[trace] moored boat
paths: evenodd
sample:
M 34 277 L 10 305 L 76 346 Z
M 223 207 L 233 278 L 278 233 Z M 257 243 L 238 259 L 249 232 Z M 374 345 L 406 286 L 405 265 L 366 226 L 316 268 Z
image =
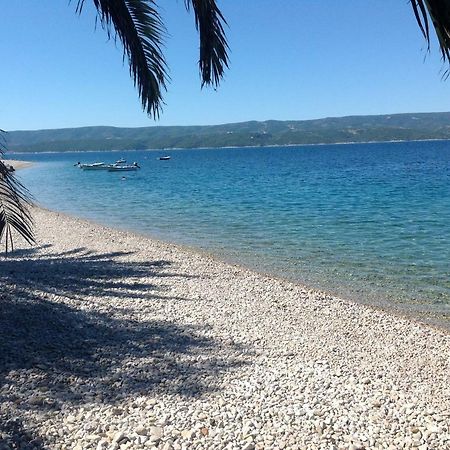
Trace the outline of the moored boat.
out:
M 130 165 L 116 165 L 118 164 L 111 165 L 108 167 L 108 171 L 114 172 L 121 171 L 135 171 L 141 168 L 140 167 L 137 163 L 136 163 L 134 163 Z
M 124 164 L 125 160 L 121 159 L 112 164 L 102 162 L 98 162 L 86 164 L 78 163 L 74 165 L 84 170 L 97 170 L 120 171 L 135 171 L 141 167 L 135 162 L 132 164 Z
M 157 159 L 162 160 L 170 160 L 171 158 L 171 156 L 169 155 L 165 155 L 167 156 L 161 156 Z
M 79 167 L 84 170 L 105 170 L 109 168 L 110 166 L 110 164 L 106 164 L 103 162 L 96 162 L 98 163 L 86 164 L 79 164 Z

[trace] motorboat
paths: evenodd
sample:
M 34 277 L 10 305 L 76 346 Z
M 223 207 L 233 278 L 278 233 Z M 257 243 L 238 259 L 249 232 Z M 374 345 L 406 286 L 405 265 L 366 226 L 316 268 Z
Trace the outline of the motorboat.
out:
M 126 160 L 122 158 L 118 160 L 117 160 L 115 164 L 125 164 L 126 162 Z
M 135 171 L 141 168 L 140 167 L 137 163 L 136 163 L 132 163 L 134 164 L 125 165 L 121 165 L 115 164 L 111 165 L 108 167 L 108 171 L 114 172 L 125 171 Z
M 98 163 L 86 164 L 79 164 L 79 167 L 84 170 L 107 170 L 110 166 L 110 164 L 106 164 L 103 162 L 96 162 Z
M 112 164 L 102 162 L 98 162 L 87 164 L 77 163 L 75 166 L 79 167 L 84 170 L 98 170 L 119 171 L 135 171 L 141 167 L 135 162 L 132 164 L 124 164 L 125 160 L 121 159 Z
M 172 157 L 168 155 L 166 156 L 161 156 L 157 159 L 162 160 L 170 160 L 171 158 Z

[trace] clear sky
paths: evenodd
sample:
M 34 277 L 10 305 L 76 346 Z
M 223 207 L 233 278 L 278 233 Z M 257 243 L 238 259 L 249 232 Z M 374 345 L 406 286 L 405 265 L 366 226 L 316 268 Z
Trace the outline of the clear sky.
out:
M 80 18 L 75 13 L 76 0 L 0 0 L 1 101 L 0 106 L 0 128 L 7 130 L 53 128 L 99 125 L 128 126 L 214 124 L 252 120 L 298 120 L 334 116 L 407 112 L 450 111 L 450 80 L 442 81 L 443 66 L 436 40 L 432 42 L 431 54 L 427 54 L 425 42 L 417 26 L 409 2 L 402 0 L 217 0 L 229 24 L 227 31 L 230 47 L 230 69 L 218 90 L 201 89 L 198 68 L 198 41 L 192 13 L 186 13 L 183 0 L 163 0 L 159 2 L 169 33 L 166 43 L 166 54 L 172 80 L 166 93 L 164 110 L 159 122 L 149 118 L 142 111 L 139 98 L 129 75 L 127 63 L 123 64 L 121 48 L 108 39 L 101 27 L 95 28 L 95 13 L 88 0 Z

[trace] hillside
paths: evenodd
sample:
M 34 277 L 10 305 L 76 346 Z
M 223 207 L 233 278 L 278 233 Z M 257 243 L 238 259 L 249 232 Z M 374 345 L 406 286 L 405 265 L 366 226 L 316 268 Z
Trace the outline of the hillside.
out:
M 135 128 L 122 128 L 102 126 L 32 131 L 9 131 L 6 136 L 8 150 L 14 152 L 109 150 L 179 148 L 281 145 L 404 140 L 450 139 L 450 112 L 444 113 L 429 113 L 358 116 L 299 121 L 278 121 L 272 120 L 261 122 L 255 121 L 208 126 L 158 126 Z

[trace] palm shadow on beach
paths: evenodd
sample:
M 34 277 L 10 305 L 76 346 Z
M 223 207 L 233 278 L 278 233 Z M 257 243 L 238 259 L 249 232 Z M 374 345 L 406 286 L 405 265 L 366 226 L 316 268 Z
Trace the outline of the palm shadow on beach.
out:
M 190 397 L 198 397 L 205 393 L 218 390 L 224 374 L 245 364 L 238 358 L 229 356 L 240 353 L 237 345 L 232 342 L 221 342 L 211 337 L 207 325 L 151 319 L 151 312 L 168 303 L 174 305 L 192 300 L 171 295 L 168 283 L 155 283 L 157 278 L 188 277 L 193 275 L 174 272 L 169 261 L 130 261 L 128 253 L 94 253 L 80 248 L 63 254 L 52 253 L 47 249 L 19 252 L 1 260 L 3 292 L 0 307 L 0 403 L 12 402 L 18 410 L 42 409 L 57 410 L 63 403 L 75 405 L 91 402 L 115 404 L 130 396 L 169 393 Z M 146 310 L 146 318 L 139 317 L 133 306 L 136 302 Z M 113 306 L 107 300 L 113 297 L 115 301 Z M 119 302 L 123 296 L 124 306 Z

